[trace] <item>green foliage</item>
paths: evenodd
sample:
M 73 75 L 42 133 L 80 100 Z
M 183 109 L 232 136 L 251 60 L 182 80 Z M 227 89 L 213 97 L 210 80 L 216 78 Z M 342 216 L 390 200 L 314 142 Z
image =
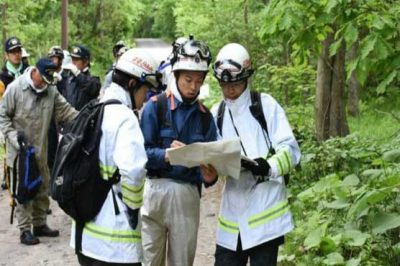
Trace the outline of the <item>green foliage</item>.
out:
M 187 36 L 192 33 L 196 38 L 206 41 L 210 47 L 214 58 L 221 47 L 226 44 L 232 42 L 240 43 L 250 50 L 252 57 L 253 65 L 256 67 L 263 64 L 265 55 L 260 52 L 262 47 L 256 33 L 259 29 L 262 19 L 262 12 L 265 6 L 262 1 L 254 0 L 249 0 L 245 1 L 241 0 L 224 1 L 220 0 L 211 0 L 199 1 L 195 4 L 189 0 L 177 1 L 174 11 L 174 15 L 176 19 L 176 36 Z
M 301 167 L 292 175 L 290 186 L 290 200 L 296 226 L 295 230 L 287 236 L 286 244 L 279 258 L 281 265 L 399 265 L 400 255 L 399 219 L 400 151 L 400 134 L 398 100 L 400 95 L 398 91 L 400 72 L 400 5 L 397 1 L 359 0 L 317 0 L 301 1 L 279 0 L 264 1 L 258 0 L 206 0 L 202 1 L 140 0 L 69 0 L 69 44 L 82 43 L 91 48 L 93 56 L 93 71 L 102 76 L 112 61 L 111 49 L 115 42 L 121 39 L 132 46 L 134 37 L 160 37 L 169 42 L 178 37 L 193 34 L 196 39 L 204 40 L 210 45 L 214 59 L 222 46 L 230 42 L 242 43 L 249 51 L 256 71 L 251 82 L 251 88 L 271 94 L 284 107 L 302 151 Z M 355 58 L 346 62 L 347 78 L 354 70 L 366 89 L 361 95 L 360 117 L 348 119 L 352 134 L 345 138 L 335 138 L 319 144 L 314 138 L 314 107 L 317 61 L 322 45 L 329 32 L 334 34 L 334 41 L 329 50 L 331 55 L 336 54 L 342 45 L 346 45 L 348 51 L 353 44 L 358 43 L 359 48 Z M 1 25 L 7 36 L 17 35 L 32 55 L 31 62 L 47 53 L 49 47 L 60 43 L 61 20 L 60 15 L 61 1 L 51 0 L 2 0 L 1 4 L 7 3 L 6 18 Z M 210 72 L 206 81 L 210 86 L 210 97 L 204 101 L 209 108 L 221 100 L 221 89 Z
M 400 261 L 400 256 L 396 244 L 400 242 L 400 219 L 399 214 L 400 168 L 399 157 L 400 140 L 394 139 L 388 143 L 378 145 L 367 139 L 354 135 L 350 135 L 345 138 L 331 139 L 319 146 L 308 141 L 302 145 L 303 158 L 301 170 L 296 172 L 291 184 L 291 204 L 296 224 L 295 230 L 288 235 L 285 247 L 280 257 L 281 265 L 395 265 Z
M 307 1 L 289 1 L 273 0 L 268 6 L 263 26 L 260 31 L 260 36 L 267 45 L 270 39 L 279 40 L 284 44 L 288 43 L 293 51 L 291 55 L 294 62 L 306 62 L 315 61 L 319 54 L 321 47 L 321 41 L 325 39 L 328 33 L 335 33 L 335 41 L 330 47 L 330 55 L 334 55 L 344 43 L 349 51 L 352 45 L 359 41 L 358 54 L 346 66 L 348 80 L 353 71 L 356 71 L 358 80 L 364 85 L 367 81 L 377 86 L 376 93 L 383 94 L 400 75 L 399 53 L 400 49 L 399 21 L 400 5 L 395 1 L 362 0 L 358 1 L 340 1 L 336 0 L 322 1 L 315 0 Z
M 286 106 L 305 106 L 313 103 L 314 99 L 314 91 L 316 74 L 314 69 L 309 65 L 298 65 L 294 66 L 288 65 L 280 66 L 267 63 L 264 65 L 259 67 L 255 75 L 254 82 L 260 91 L 272 93 L 277 100 Z
M 69 15 L 68 27 L 69 33 L 69 46 L 76 44 L 84 44 L 92 51 L 92 64 L 95 74 L 100 75 L 104 75 L 105 71 L 112 62 L 112 48 L 115 42 L 121 39 L 126 41 L 131 46 L 133 41 L 132 37 L 138 29 L 136 27 L 144 15 L 145 5 L 140 1 L 118 1 L 118 4 L 111 0 L 87 0 L 83 1 L 69 1 L 69 7 L 68 11 Z M 31 55 L 31 63 L 33 63 L 40 57 L 46 55 L 49 48 L 54 45 L 60 45 L 61 41 L 61 1 L 49 0 L 27 1 L 14 1 L 5 0 L 4 3 L 7 4 L 6 15 L 6 21 L 3 21 L 3 26 L 7 36 L 16 36 L 20 38 L 23 44 Z

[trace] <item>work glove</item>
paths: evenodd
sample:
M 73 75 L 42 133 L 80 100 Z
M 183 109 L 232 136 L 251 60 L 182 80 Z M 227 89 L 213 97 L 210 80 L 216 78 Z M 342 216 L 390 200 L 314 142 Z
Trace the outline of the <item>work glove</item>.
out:
M 268 180 L 269 173 L 270 171 L 270 166 L 268 162 L 263 158 L 260 157 L 253 160 L 257 162 L 257 165 L 255 165 L 250 162 L 243 160 L 242 161 L 242 167 L 252 172 L 252 173 L 257 179 L 257 184 L 265 181 Z
M 55 73 L 53 74 L 57 84 L 59 82 L 62 80 L 62 77 L 60 73 L 56 72 L 53 72 Z
M 130 227 L 135 231 L 138 224 L 138 220 L 139 212 L 140 208 L 134 209 L 130 209 L 128 206 L 128 220 Z
M 75 77 L 79 75 L 80 71 L 73 63 L 71 63 L 69 64 L 65 66 L 64 65 L 64 69 L 70 70 L 70 71 Z

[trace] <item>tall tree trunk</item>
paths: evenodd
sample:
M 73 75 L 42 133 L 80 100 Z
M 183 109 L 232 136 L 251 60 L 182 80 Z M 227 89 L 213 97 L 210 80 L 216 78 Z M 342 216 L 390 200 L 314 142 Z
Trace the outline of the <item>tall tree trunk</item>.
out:
M 99 34 L 101 35 L 102 33 L 102 31 L 100 27 L 99 28 L 102 18 L 102 11 L 103 1 L 101 0 L 99 0 L 96 10 L 96 14 L 94 20 L 93 19 L 92 30 L 92 34 L 96 35 Z
M 61 46 L 63 50 L 67 50 L 68 48 L 68 0 L 62 0 L 62 17 L 61 36 Z
M 5 1 L 4 3 L 0 5 L 1 11 L 1 18 L 2 30 L 2 43 L 4 46 L 3 52 L 5 48 L 5 42 L 7 38 L 6 30 L 7 22 L 6 16 L 7 4 Z
M 354 117 L 359 115 L 359 105 L 358 107 L 359 100 L 359 96 L 360 84 L 357 79 L 356 73 L 357 72 L 353 71 L 350 78 L 348 85 L 348 114 Z M 352 46 L 349 55 L 349 59 L 353 59 L 356 57 L 359 45 L 358 41 L 356 41 Z
M 316 136 L 319 141 L 327 139 L 329 135 L 329 117 L 330 93 L 332 66 L 332 60 L 329 56 L 329 48 L 334 39 L 333 33 L 328 33 L 327 38 L 323 41 L 322 45 L 323 45 L 321 53 L 318 60 L 317 73 L 316 95 L 315 110 L 315 116 Z
M 344 70 L 345 56 L 345 48 L 344 43 L 338 51 L 336 55 L 332 57 L 329 56 L 329 47 L 334 41 L 334 33 L 329 33 L 323 43 L 323 47 L 318 62 L 316 91 L 315 114 L 316 137 L 320 141 L 326 140 L 330 137 L 341 136 L 346 136 L 349 132 L 345 110 L 344 91 L 345 69 Z
M 245 44 L 247 48 L 250 52 L 251 49 L 250 32 L 248 21 L 248 15 L 249 17 L 248 8 L 248 0 L 244 0 L 243 5 L 243 15 L 245 30 Z
M 343 41 L 341 46 L 334 57 L 334 62 L 332 75 L 331 94 L 330 116 L 329 135 L 331 137 L 344 136 L 349 133 L 345 109 L 344 91 L 345 83 L 345 44 Z

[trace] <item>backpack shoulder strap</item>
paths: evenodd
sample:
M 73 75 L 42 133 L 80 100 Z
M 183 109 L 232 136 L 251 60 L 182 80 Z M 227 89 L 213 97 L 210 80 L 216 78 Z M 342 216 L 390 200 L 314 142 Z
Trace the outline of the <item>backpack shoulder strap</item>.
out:
M 222 136 L 222 129 L 223 121 L 225 110 L 225 105 L 226 105 L 224 100 L 222 100 L 218 108 L 217 117 L 217 126 L 221 136 Z
M 252 115 L 258 122 L 266 134 L 269 143 L 267 143 L 270 147 L 270 149 L 273 155 L 275 153 L 274 149 L 272 147 L 272 143 L 270 138 L 269 135 L 267 124 L 263 110 L 261 98 L 261 93 L 256 91 L 251 91 L 251 102 L 250 111 Z
M 168 98 L 165 92 L 162 93 L 156 96 L 157 108 L 157 115 L 158 125 L 160 129 L 163 127 L 170 127 L 171 125 L 171 123 L 167 123 L 166 119 L 166 115 L 168 104 Z
M 200 116 L 202 128 L 202 132 L 203 136 L 205 136 L 209 130 L 211 121 L 213 120 L 212 115 L 208 108 L 205 107 L 204 104 L 199 101 L 200 109 L 201 107 L 202 111 L 200 111 Z
M 102 103 L 105 105 L 114 104 L 122 104 L 121 101 L 120 101 L 116 99 L 110 99 Z
M 250 111 L 253 116 L 258 122 L 261 126 L 264 131 L 266 131 L 266 132 L 268 136 L 268 132 L 267 123 L 264 114 L 262 106 L 261 95 L 259 92 L 255 91 L 251 91 L 251 102 Z

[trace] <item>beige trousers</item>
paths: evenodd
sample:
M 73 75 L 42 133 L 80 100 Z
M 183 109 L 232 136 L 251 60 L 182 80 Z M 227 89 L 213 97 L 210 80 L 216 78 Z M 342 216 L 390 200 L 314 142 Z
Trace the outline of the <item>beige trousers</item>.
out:
M 143 265 L 147 265 L 158 266 L 165 265 L 166 259 L 169 266 L 188 266 L 193 265 L 197 242 L 197 235 L 199 224 L 200 198 L 198 190 L 196 185 L 181 182 L 170 179 L 165 179 L 147 179 L 144 190 L 144 201 L 141 209 L 142 227 L 142 241 L 144 258 Z

